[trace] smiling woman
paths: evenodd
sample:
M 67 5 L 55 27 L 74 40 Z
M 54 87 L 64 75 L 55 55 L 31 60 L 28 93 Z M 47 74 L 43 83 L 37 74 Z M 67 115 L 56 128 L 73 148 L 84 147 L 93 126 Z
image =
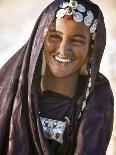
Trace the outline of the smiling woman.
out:
M 105 155 L 112 131 L 113 119 L 113 97 L 109 82 L 99 71 L 100 64 L 105 45 L 105 28 L 103 16 L 99 7 L 88 0 L 76 0 L 64 1 L 54 0 L 42 13 L 36 23 L 31 36 L 28 41 L 3 67 L 0 71 L 0 154 L 5 155 L 15 155 L 19 154 L 24 155 L 91 155 Z
M 57 19 L 53 22 L 51 24 L 48 31 L 47 36 L 46 36 L 43 50 L 47 64 L 46 71 L 46 75 L 44 78 L 47 84 L 43 85 L 49 90 L 57 91 L 57 92 L 65 94 L 65 95 L 73 97 L 78 79 L 79 74 L 81 66 L 85 63 L 86 59 L 90 59 L 90 55 L 91 49 L 90 45 L 91 39 L 91 35 L 88 27 L 85 26 L 84 23 L 78 23 L 73 20 L 74 19 L 68 20 L 65 18 L 60 18 L 62 19 Z M 71 89 L 69 84 L 69 88 L 67 87 L 67 83 L 71 83 Z M 57 83 L 57 87 L 55 89 L 55 83 Z M 65 78 L 65 83 L 64 81 Z M 57 89 L 59 88 L 60 90 Z

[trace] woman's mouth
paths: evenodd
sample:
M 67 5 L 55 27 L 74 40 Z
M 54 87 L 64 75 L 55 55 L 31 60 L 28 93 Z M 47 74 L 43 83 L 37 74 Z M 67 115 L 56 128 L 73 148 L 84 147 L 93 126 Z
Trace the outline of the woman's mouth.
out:
M 54 56 L 55 60 L 61 63 L 70 63 L 74 60 L 69 58 L 68 59 L 59 57 L 60 56 Z

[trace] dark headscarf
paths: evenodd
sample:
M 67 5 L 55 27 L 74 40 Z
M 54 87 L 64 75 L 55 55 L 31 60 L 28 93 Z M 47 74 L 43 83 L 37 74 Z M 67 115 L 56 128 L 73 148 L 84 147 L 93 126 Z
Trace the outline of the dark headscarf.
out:
M 55 13 L 58 7 L 62 0 L 56 0 L 48 6 L 42 13 L 38 19 L 36 23 L 30 38 L 26 44 L 4 65 L 0 71 L 0 155 L 32 155 L 36 154 L 41 155 L 43 154 L 48 155 L 53 155 L 54 153 L 50 149 L 42 132 L 42 127 L 40 121 L 36 116 L 37 96 L 40 87 L 42 62 L 42 49 L 45 37 L 45 31 L 49 26 L 51 22 L 55 17 Z M 112 94 L 108 80 L 103 76 L 99 73 L 99 69 L 102 56 L 104 51 L 106 40 L 106 33 L 103 16 L 98 6 L 94 4 L 88 0 L 82 0 L 92 7 L 98 10 L 98 25 L 96 38 L 94 44 L 92 56 L 92 64 L 91 68 L 92 72 L 92 78 L 91 95 L 89 101 L 90 103 L 85 112 L 81 121 L 77 138 L 77 146 L 75 150 L 75 155 L 104 155 L 110 138 L 112 129 L 113 109 L 113 99 Z M 101 136 L 104 137 L 101 139 L 102 145 L 100 143 L 98 138 Z M 105 118 L 105 112 L 108 112 L 107 117 L 107 121 Z M 90 126 L 90 131 L 87 125 L 94 126 L 93 129 Z M 100 147 L 96 146 L 99 141 Z M 88 134 L 92 132 L 92 137 Z M 102 134 L 102 130 L 104 131 L 104 135 Z M 106 141 L 105 136 L 108 136 Z M 88 108 L 90 113 L 88 115 Z

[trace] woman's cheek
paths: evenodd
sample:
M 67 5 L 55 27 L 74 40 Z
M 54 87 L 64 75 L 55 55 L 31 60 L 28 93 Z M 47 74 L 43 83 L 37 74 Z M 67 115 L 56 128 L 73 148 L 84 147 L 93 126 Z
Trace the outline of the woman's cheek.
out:
M 48 45 L 45 47 L 49 48 L 47 49 L 51 51 L 52 50 L 53 51 L 57 49 L 59 45 L 59 43 L 54 41 L 48 41 L 46 45 Z

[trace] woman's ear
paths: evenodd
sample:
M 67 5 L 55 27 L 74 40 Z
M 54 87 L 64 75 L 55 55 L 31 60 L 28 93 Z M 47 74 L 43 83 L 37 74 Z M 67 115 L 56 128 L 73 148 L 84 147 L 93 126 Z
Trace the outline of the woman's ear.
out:
M 93 48 L 94 42 L 91 37 L 90 45 L 89 46 L 89 50 L 87 56 L 89 58 L 93 57 L 92 56 Z
M 83 64 L 80 70 L 80 75 L 85 75 L 86 77 L 89 73 L 88 68 L 90 68 L 89 65 L 90 65 L 90 61 L 92 57 L 93 47 L 93 43 L 91 43 L 89 49 L 85 63 Z M 91 40 L 91 42 L 92 42 L 92 41 Z
M 88 63 L 88 58 L 87 56 L 85 63 L 81 66 L 80 71 L 80 75 L 82 75 L 87 76 L 88 74 L 88 65 L 87 67 Z
M 44 76 L 45 75 L 46 67 L 46 62 L 44 52 L 42 50 L 42 63 L 41 76 Z
M 44 52 L 44 43 L 41 49 L 42 56 L 41 57 L 42 61 L 41 70 L 41 77 L 45 75 L 46 66 L 46 62 Z

